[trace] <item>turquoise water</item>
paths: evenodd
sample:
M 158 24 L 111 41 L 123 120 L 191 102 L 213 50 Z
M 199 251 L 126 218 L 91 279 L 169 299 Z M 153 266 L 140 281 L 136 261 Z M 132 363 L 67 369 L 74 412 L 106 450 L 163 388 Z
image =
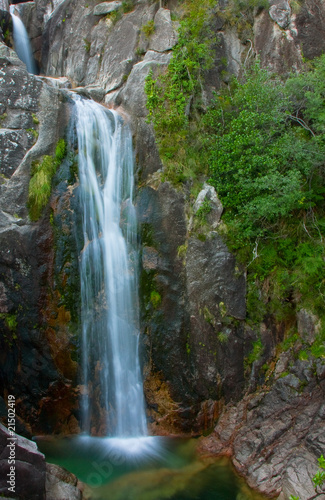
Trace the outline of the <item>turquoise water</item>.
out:
M 47 461 L 62 466 L 73 473 L 82 481 L 88 485 L 87 491 L 91 499 L 98 500 L 234 500 L 260 500 L 263 498 L 250 490 L 234 472 L 227 460 L 199 460 L 195 452 L 196 440 L 184 440 L 171 438 L 153 437 L 123 440 L 112 438 L 78 437 L 58 439 L 37 439 L 38 448 L 45 454 Z

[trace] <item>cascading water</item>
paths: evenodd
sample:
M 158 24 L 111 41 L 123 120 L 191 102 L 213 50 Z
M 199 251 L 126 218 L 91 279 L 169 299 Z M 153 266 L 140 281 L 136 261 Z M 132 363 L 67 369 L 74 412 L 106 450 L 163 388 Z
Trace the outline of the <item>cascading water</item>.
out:
M 10 13 L 12 18 L 13 24 L 13 34 L 15 50 L 18 56 L 26 65 L 28 72 L 33 74 L 37 74 L 36 67 L 28 35 L 25 27 L 23 23 L 19 17 L 15 13 L 15 6 L 10 4 Z
M 137 279 L 138 255 L 135 208 L 132 202 L 134 184 L 132 140 L 129 128 L 118 114 L 92 101 L 83 99 L 78 96 L 74 100 L 75 110 L 75 126 L 77 134 L 80 190 L 80 200 L 82 209 L 83 241 L 80 264 L 83 337 L 83 371 L 85 390 L 82 403 L 83 421 L 83 430 L 90 435 L 95 420 L 102 418 L 101 427 L 106 427 L 105 433 L 119 438 L 147 436 L 142 381 L 138 353 L 139 333 Z

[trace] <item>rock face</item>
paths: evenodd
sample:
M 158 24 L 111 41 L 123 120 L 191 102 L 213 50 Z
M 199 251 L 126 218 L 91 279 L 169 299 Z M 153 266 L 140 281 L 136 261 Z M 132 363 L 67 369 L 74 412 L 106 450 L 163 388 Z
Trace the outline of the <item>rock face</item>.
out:
M 286 1 L 281 1 L 275 3 L 270 7 L 269 12 L 271 19 L 277 23 L 280 27 L 281 28 L 285 29 L 289 26 L 291 19 L 291 9 L 289 3 Z
M 1 44 L 1 107 L 3 128 L 0 135 L 4 145 L 1 149 L 1 165 L 2 183 L 0 187 L 0 266 L 1 284 L 0 288 L 1 358 L 0 378 L 1 382 L 1 397 L 5 399 L 5 394 L 15 394 L 17 413 L 27 426 L 20 429 L 28 435 L 28 426 L 37 422 L 38 428 L 33 426 L 33 431 L 53 431 L 53 415 L 61 413 L 59 426 L 67 425 L 76 397 L 71 381 L 76 371 L 76 367 L 72 370 L 71 354 L 66 349 L 69 343 L 64 324 L 67 320 L 62 309 L 58 321 L 53 320 L 56 309 L 55 300 L 48 294 L 48 284 L 53 278 L 53 233 L 49 220 L 49 213 L 37 223 L 31 223 L 28 217 L 27 202 L 31 166 L 33 161 L 40 161 L 45 154 L 52 154 L 65 125 L 65 112 L 58 90 L 48 86 L 36 77 L 27 73 L 24 66 L 10 49 Z M 48 325 L 48 311 L 52 307 L 52 329 Z M 4 408 L 1 418 L 7 414 Z
M 188 238 L 184 196 L 179 193 L 167 183 L 160 183 L 157 189 L 147 187 L 140 191 L 137 204 L 139 224 L 142 229 L 143 254 L 142 291 L 144 315 L 145 343 L 150 346 L 150 376 L 154 379 L 157 372 L 163 373 L 173 401 L 179 401 L 176 422 L 176 429 L 184 431 L 197 431 L 202 423 L 204 408 L 222 396 L 226 399 L 238 399 L 244 386 L 243 365 L 244 344 L 241 329 L 234 322 L 245 317 L 245 279 L 238 269 L 235 277 L 235 260 L 218 234 L 213 232 L 208 234 L 203 241 L 193 236 Z M 157 403 L 150 392 L 150 404 L 153 409 Z M 215 411 L 211 407 L 208 419 L 210 425 Z M 170 418 L 165 415 L 170 427 Z M 195 413 L 200 415 L 196 421 Z
M 271 496 L 282 495 L 278 498 L 287 499 L 291 495 L 304 499 L 312 497 L 315 493 L 312 478 L 318 470 L 317 458 L 325 452 L 324 430 L 325 426 L 324 416 L 325 360 L 317 360 L 315 365 L 310 361 L 298 361 L 286 376 L 278 376 L 273 383 L 246 397 L 236 406 L 230 405 L 224 410 L 212 435 L 201 440 L 201 452 L 209 454 L 228 453 L 234 457 L 233 462 L 237 470 L 248 478 L 251 486 Z M 316 380 L 313 374 L 314 369 L 317 374 Z

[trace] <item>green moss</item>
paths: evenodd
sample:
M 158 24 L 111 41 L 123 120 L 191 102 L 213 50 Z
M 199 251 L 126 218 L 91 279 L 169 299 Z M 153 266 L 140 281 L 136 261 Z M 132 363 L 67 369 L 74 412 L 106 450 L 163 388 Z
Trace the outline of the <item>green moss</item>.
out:
M 206 322 L 210 324 L 214 324 L 215 320 L 215 319 L 213 315 L 209 310 L 207 306 L 204 306 L 203 311 L 203 316 Z
M 298 355 L 298 359 L 302 361 L 305 361 L 309 359 L 309 355 L 308 353 L 304 348 L 302 351 L 301 349 Z
M 39 123 L 39 120 L 35 114 L 33 113 L 32 114 L 33 123 L 36 125 L 40 124 Z
M 156 290 L 152 290 L 150 294 L 150 301 L 155 310 L 156 309 L 157 309 L 161 303 L 161 295 Z
M 18 324 L 17 318 L 17 314 L 13 313 L 1 313 L 0 316 L 0 320 L 4 321 L 5 326 L 8 331 L 9 329 L 9 332 L 4 331 L 2 332 L 4 341 L 9 347 L 10 349 L 13 345 L 14 341 L 18 340 L 17 339 L 17 335 L 16 332 Z
M 2 313 L 0 315 L 0 319 L 2 319 L 4 320 L 7 327 L 11 332 L 15 332 L 18 324 L 17 322 L 17 318 L 16 314 Z
M 152 224 L 147 223 L 143 223 L 141 226 L 141 241 L 143 246 L 155 247 L 154 231 L 153 226 Z
M 38 131 L 32 128 L 28 128 L 30 129 L 26 129 L 26 131 L 32 133 L 35 139 L 37 140 L 37 139 L 39 135 Z
M 282 342 L 280 345 L 280 348 L 282 352 L 286 352 L 287 351 L 296 345 L 300 340 L 300 338 L 297 332 L 293 331 L 295 332 L 290 332 Z
M 228 335 L 223 332 L 219 332 L 217 335 L 217 337 L 220 343 L 223 344 L 227 343 L 229 339 Z
M 47 205 L 51 192 L 51 182 L 56 170 L 56 164 L 54 158 L 49 156 L 44 156 L 41 163 L 33 163 L 33 174 L 29 186 L 29 195 L 28 200 L 29 214 L 31 221 L 37 221 L 41 215 L 43 208 Z
M 177 250 L 177 254 L 180 259 L 182 259 L 184 266 L 186 263 L 186 256 L 188 247 L 188 243 L 185 243 L 185 244 L 178 247 Z

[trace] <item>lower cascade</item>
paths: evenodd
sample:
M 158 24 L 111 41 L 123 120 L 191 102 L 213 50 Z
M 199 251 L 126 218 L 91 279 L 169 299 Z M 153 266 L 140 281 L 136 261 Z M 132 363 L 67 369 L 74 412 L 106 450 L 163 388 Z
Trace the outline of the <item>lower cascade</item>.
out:
M 84 392 L 82 398 L 82 429 L 87 436 L 96 433 L 118 439 L 146 437 L 147 432 L 142 381 L 139 359 L 138 272 L 137 226 L 135 208 L 132 201 L 134 188 L 132 137 L 127 123 L 114 111 L 109 110 L 94 102 L 77 96 L 74 100 L 75 112 L 75 128 L 77 135 L 80 190 L 80 204 L 82 215 L 83 243 L 80 260 L 82 337 Z M 94 432 L 95 426 L 99 426 L 99 431 Z
M 28 35 L 25 27 L 22 21 L 19 16 L 15 14 L 15 6 L 10 4 L 10 12 L 13 24 L 13 34 L 15 50 L 20 60 L 26 64 L 26 67 L 29 73 L 35 74 L 37 73 L 36 68 Z

